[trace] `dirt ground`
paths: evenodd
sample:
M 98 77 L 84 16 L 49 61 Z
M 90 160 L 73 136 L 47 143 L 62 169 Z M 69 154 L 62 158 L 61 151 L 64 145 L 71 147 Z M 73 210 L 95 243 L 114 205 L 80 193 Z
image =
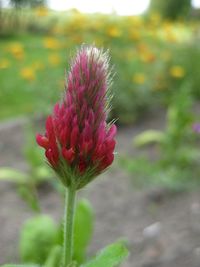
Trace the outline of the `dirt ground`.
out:
M 181 193 L 172 195 L 163 190 L 158 189 L 138 191 L 134 188 L 132 181 L 134 178 L 129 176 L 126 171 L 120 168 L 116 159 L 115 163 L 109 171 L 101 176 L 79 193 L 80 197 L 84 197 L 88 198 L 94 207 L 96 220 L 94 236 L 89 251 L 90 254 L 94 254 L 97 250 L 114 241 L 122 238 L 127 240 L 130 252 L 130 256 L 122 266 L 125 267 L 200 267 L 200 188 L 193 192 Z M 0 264 L 19 261 L 17 256 L 18 252 L 18 242 L 20 227 L 24 221 L 33 215 L 17 194 L 14 185 L 7 182 L 1 182 L 0 189 Z M 25 170 L 26 166 L 22 151 L 22 147 L 25 141 L 23 126 L 25 122 L 24 118 L 0 124 L 0 166 L 10 166 Z M 128 128 L 120 128 L 118 133 L 117 158 L 121 155 L 128 154 L 134 154 L 138 152 L 131 147 L 131 141 L 134 135 L 147 128 L 159 129 L 164 127 L 165 119 L 164 113 L 162 112 L 154 116 L 150 116 L 146 120 Z M 63 204 L 61 198 L 50 187 L 49 190 L 40 190 L 40 200 L 43 212 L 52 215 L 55 220 L 59 221 L 62 217 Z

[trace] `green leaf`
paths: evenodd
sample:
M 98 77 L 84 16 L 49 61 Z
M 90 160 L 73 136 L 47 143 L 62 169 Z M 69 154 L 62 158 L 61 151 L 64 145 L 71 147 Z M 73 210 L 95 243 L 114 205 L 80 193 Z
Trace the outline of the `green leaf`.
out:
M 38 212 L 40 211 L 40 206 L 37 194 L 34 185 L 28 184 L 24 185 L 23 183 L 22 185 L 18 186 L 18 190 L 17 190 L 19 194 L 24 201 L 26 201 L 27 204 L 33 211 Z
M 75 214 L 74 231 L 74 257 L 73 255 L 74 260 L 80 264 L 83 263 L 86 257 L 86 252 L 87 246 L 88 246 L 92 236 L 93 230 L 93 221 L 94 221 L 92 208 L 90 204 L 87 200 L 84 199 L 79 202 L 77 206 Z
M 133 144 L 139 147 L 147 145 L 154 143 L 162 143 L 164 141 L 165 135 L 163 132 L 156 130 L 147 130 L 136 136 L 133 141 Z
M 72 264 L 67 265 L 67 267 L 78 267 L 77 263 L 75 262 L 70 263 Z
M 35 262 L 38 264 L 43 264 L 46 260 L 48 256 L 49 252 L 55 244 L 56 243 L 57 233 L 57 227 L 55 223 L 52 218 L 46 215 L 39 215 L 34 217 L 27 220 L 22 227 L 20 238 L 19 246 L 21 261 L 24 262 L 30 263 Z
M 6 265 L 1 265 L 1 267 L 40 267 L 42 266 L 31 264 L 24 264 L 20 265 L 12 264 L 4 264 Z
M 60 264 L 62 257 L 62 247 L 58 245 L 57 245 L 55 246 L 51 249 L 51 250 L 45 263 L 44 267 L 56 267 L 60 266 Z
M 116 243 L 112 244 L 103 249 L 96 257 L 89 262 L 85 264 L 81 265 L 81 267 L 113 267 L 119 265 L 128 255 L 128 251 L 121 241 Z
M 0 168 L 0 180 L 8 181 L 18 183 L 27 183 L 28 177 L 25 173 L 22 172 L 15 169 L 9 168 Z
M 51 172 L 50 168 L 49 168 L 46 166 L 40 166 L 36 168 L 35 169 L 35 175 L 37 176 L 37 180 L 41 181 L 45 181 L 50 180 L 52 176 L 52 172 Z
M 69 264 L 68 263 L 67 267 L 78 267 L 77 263 L 75 262 L 73 262 Z

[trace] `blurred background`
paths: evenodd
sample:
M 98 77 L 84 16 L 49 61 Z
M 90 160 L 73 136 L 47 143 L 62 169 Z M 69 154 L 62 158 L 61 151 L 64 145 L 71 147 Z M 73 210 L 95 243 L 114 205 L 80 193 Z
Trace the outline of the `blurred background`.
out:
M 111 169 L 100 177 L 80 193 L 80 198 L 87 198 L 91 204 L 95 220 L 91 244 L 88 248 L 88 256 L 93 255 L 100 248 L 119 238 L 126 240 L 130 251 L 129 258 L 123 267 L 200 267 L 200 103 L 200 0 L 194 0 L 109 0 L 105 1 L 77 0 L 0 0 L 0 167 L 0 265 L 8 262 L 33 261 L 35 256 L 26 251 L 29 239 L 24 238 L 24 223 L 29 219 L 46 214 L 50 221 L 49 231 L 62 220 L 63 196 L 62 188 L 44 162 L 43 153 L 35 144 L 35 132 L 44 131 L 44 118 L 51 112 L 53 104 L 58 101 L 64 90 L 65 73 L 68 69 L 70 58 L 81 44 L 94 44 L 99 48 L 109 49 L 114 72 L 112 109 L 110 119 L 117 118 L 118 138 L 116 160 Z M 42 247 L 46 244 L 55 243 L 48 235 L 35 249 Z M 48 230 L 49 220 L 38 224 Z M 29 250 L 34 250 L 32 245 Z

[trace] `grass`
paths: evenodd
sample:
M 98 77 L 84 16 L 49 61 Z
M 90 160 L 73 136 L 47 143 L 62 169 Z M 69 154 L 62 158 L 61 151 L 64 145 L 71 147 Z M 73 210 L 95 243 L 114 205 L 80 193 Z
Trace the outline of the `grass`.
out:
M 6 39 L 0 43 L 0 54 L 1 62 L 7 60 L 7 67 L 2 67 L 0 74 L 1 88 L 0 92 L 1 106 L 0 119 L 25 114 L 30 114 L 40 112 L 47 112 L 51 103 L 58 99 L 64 87 L 64 70 L 67 66 L 67 49 L 64 47 L 65 43 L 62 37 L 58 39 L 63 48 L 56 51 L 53 49 L 49 49 L 45 48 L 44 43 L 46 39 L 42 36 L 30 35 L 23 35 L 16 38 Z M 18 47 L 22 47 L 21 51 Z

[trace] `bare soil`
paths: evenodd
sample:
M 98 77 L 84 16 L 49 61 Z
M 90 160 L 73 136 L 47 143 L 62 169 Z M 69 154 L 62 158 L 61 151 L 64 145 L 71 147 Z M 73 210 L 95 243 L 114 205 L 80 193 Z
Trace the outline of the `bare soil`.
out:
M 116 240 L 121 239 L 127 240 L 130 253 L 128 260 L 122 265 L 125 267 L 200 267 L 200 188 L 195 191 L 172 194 L 162 189 L 157 188 L 149 190 L 145 189 L 140 191 L 136 190 L 133 185 L 133 178 L 117 164 L 117 159 L 109 171 L 99 177 L 85 189 L 80 192 L 79 196 L 88 198 L 94 208 L 96 218 L 94 236 L 89 250 L 89 254 L 94 254 L 104 246 Z M 1 181 L 0 188 L 0 265 L 9 262 L 19 262 L 18 255 L 18 242 L 20 229 L 24 221 L 33 215 L 29 208 L 19 197 L 13 184 Z M 22 148 L 25 142 L 24 125 L 26 120 L 21 119 L 0 124 L 0 166 L 14 167 L 23 170 L 27 167 L 25 161 Z M 131 147 L 132 138 L 142 130 L 151 128 L 156 129 L 163 128 L 165 123 L 165 114 L 161 112 L 155 116 L 150 116 L 143 121 L 132 126 L 119 129 L 117 150 L 118 152 L 117 158 L 124 154 L 133 156 L 138 152 Z M 63 202 L 59 195 L 50 187 L 39 189 L 39 194 L 43 212 L 51 215 L 57 222 L 62 218 Z M 155 152 L 150 150 L 150 154 Z

